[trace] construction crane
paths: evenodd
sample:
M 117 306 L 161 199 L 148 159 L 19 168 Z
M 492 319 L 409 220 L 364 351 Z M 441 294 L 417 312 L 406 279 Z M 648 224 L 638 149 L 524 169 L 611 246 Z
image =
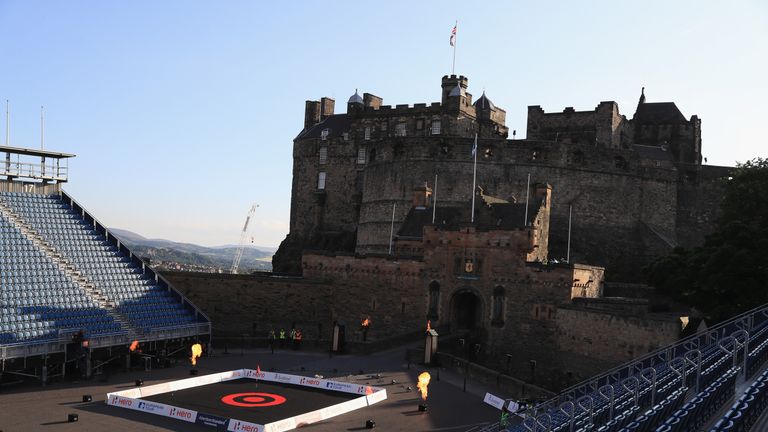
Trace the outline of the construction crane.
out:
M 230 271 L 233 274 L 237 274 L 237 272 L 243 253 L 247 236 L 247 231 L 249 223 L 255 212 L 259 204 L 254 203 L 251 207 L 247 216 L 244 226 L 242 230 L 240 239 Z

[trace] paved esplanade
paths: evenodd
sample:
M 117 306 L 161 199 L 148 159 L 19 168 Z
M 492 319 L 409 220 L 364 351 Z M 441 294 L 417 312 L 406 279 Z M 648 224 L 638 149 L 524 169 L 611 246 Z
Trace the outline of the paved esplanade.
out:
M 201 374 L 244 368 L 270 370 L 309 375 L 320 374 L 327 378 L 364 383 L 386 388 L 389 399 L 381 403 L 309 426 L 313 432 L 363 430 L 367 419 L 376 421 L 377 430 L 392 431 L 432 431 L 461 432 L 497 421 L 499 412 L 483 403 L 482 399 L 486 389 L 470 381 L 466 393 L 462 392 L 461 378 L 441 370 L 441 380 L 437 382 L 435 370 L 431 370 L 432 380 L 429 386 L 428 413 L 420 413 L 417 408 L 421 400 L 415 386 L 417 375 L 427 369 L 413 364 L 409 370 L 404 359 L 404 347 L 366 356 L 336 356 L 329 358 L 327 353 L 278 351 L 273 355 L 266 350 L 251 350 L 242 355 L 238 352 L 199 359 L 198 369 Z M 36 384 L 0 390 L 0 431 L 15 431 L 53 430 L 62 432 L 75 431 L 210 431 L 214 429 L 145 413 L 108 406 L 104 403 L 105 393 L 133 388 L 135 379 L 142 378 L 146 385 L 189 377 L 189 365 L 182 361 L 174 368 L 156 369 L 149 372 L 135 371 L 111 375 L 108 382 L 101 382 L 97 376 L 93 381 L 74 383 L 56 383 L 43 388 Z M 66 423 L 67 413 L 78 413 L 79 423 Z M 92 403 L 80 403 L 83 394 L 92 394 Z M 382 378 L 370 377 L 379 372 Z

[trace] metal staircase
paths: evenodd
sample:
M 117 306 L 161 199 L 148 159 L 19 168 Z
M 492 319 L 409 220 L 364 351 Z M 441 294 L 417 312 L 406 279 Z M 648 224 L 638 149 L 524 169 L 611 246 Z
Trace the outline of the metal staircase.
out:
M 138 339 L 142 333 L 136 327 L 132 326 L 127 318 L 117 310 L 115 302 L 110 302 L 89 278 L 81 273 L 71 261 L 53 245 L 48 242 L 21 217 L 16 214 L 0 197 L 0 213 L 55 264 L 70 280 L 74 282 L 91 298 L 113 318 L 115 322 L 119 323 L 123 329 L 127 330 L 129 339 Z

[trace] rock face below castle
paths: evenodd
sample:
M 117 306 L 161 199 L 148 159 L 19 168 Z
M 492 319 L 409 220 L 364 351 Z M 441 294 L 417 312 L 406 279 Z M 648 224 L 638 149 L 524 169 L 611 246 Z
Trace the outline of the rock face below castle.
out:
M 440 103 L 384 106 L 380 97 L 367 93 L 350 97 L 345 114 L 335 114 L 333 99 L 306 102 L 304 128 L 295 139 L 290 232 L 273 259 L 275 272 L 300 274 L 302 251 L 368 254 L 388 253 L 394 212 L 394 232 L 398 232 L 411 209 L 413 189 L 427 184 L 433 190 L 437 208 L 464 205 L 471 196 L 473 164 L 472 149 L 477 134 L 477 185 L 490 195 L 525 201 L 529 183 L 549 183 L 553 188 L 549 237 L 549 259 L 567 257 L 569 216 L 571 221 L 570 260 L 605 266 L 609 280 L 639 281 L 643 265 L 677 246 L 697 245 L 711 229 L 722 194 L 718 181 L 727 174 L 728 168 L 701 165 L 701 120 L 695 115 L 686 120 L 674 103 L 649 103 L 642 94 L 632 120 L 620 114 L 616 102 L 601 102 L 594 111 L 579 112 L 570 107 L 559 113 L 547 113 L 539 106 L 528 107 L 527 139 L 509 139 L 504 110 L 496 106 L 484 93 L 474 104 L 466 76 L 443 76 Z

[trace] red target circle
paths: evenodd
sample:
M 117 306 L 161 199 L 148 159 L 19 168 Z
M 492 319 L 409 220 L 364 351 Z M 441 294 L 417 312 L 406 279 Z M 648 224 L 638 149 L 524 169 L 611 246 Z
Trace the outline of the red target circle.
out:
M 247 392 L 249 393 L 240 393 L 227 395 L 221 398 L 221 402 L 228 405 L 243 407 L 266 407 L 279 405 L 286 402 L 286 398 L 277 394 L 267 393 Z

